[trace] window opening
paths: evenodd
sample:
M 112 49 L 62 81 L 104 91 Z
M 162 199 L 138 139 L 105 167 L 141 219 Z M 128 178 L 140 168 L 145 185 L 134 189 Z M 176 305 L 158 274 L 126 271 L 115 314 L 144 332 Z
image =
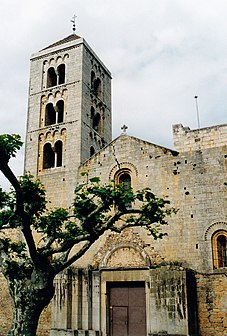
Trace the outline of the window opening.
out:
M 93 119 L 95 114 L 95 110 L 93 106 L 92 106 L 90 110 L 90 118 Z
M 48 103 L 46 106 L 45 113 L 45 126 L 51 125 L 56 123 L 56 113 L 52 103 Z
M 95 150 L 93 146 L 91 146 L 90 149 L 90 157 L 94 155 L 95 154 Z
M 52 67 L 48 69 L 47 76 L 47 88 L 54 86 L 58 85 L 57 84 L 57 76 L 54 68 Z
M 217 243 L 218 261 L 218 266 L 221 267 L 227 267 L 227 253 L 226 246 L 227 248 L 226 240 L 227 242 L 227 237 L 223 235 L 219 235 L 217 239 Z
M 63 149 L 62 140 L 61 142 L 60 140 L 56 142 L 55 145 L 55 153 L 56 163 L 56 167 L 58 167 L 62 166 L 62 147 Z
M 46 169 L 54 167 L 54 153 L 53 151 L 50 143 L 46 143 L 44 146 L 43 155 L 43 169 Z
M 57 113 L 57 123 L 59 123 L 63 122 L 64 118 L 64 102 L 63 100 L 59 100 L 56 105 Z
M 213 258 L 214 268 L 218 268 L 227 267 L 227 232 L 223 230 L 215 233 L 214 234 L 212 237 L 212 242 Z
M 93 86 L 94 91 L 94 95 L 95 94 L 98 96 L 100 96 L 101 92 L 101 81 L 98 77 L 94 82 L 94 88 Z
M 57 69 L 58 75 L 58 84 L 60 85 L 65 83 L 65 64 L 60 64 Z
M 95 74 L 93 70 L 91 73 L 91 89 L 94 90 L 94 86 L 95 76 Z
M 124 173 L 120 175 L 119 179 L 119 183 L 121 183 L 125 185 L 127 187 L 131 187 L 131 177 L 128 173 Z
M 100 133 L 101 129 L 100 130 L 101 126 L 100 128 L 101 124 L 101 118 L 99 113 L 96 113 L 96 114 L 93 119 L 93 126 L 92 124 L 93 129 L 99 133 Z
M 119 184 L 123 184 L 124 188 L 126 189 L 131 188 L 131 178 L 130 174 L 126 172 L 122 172 L 119 176 L 118 178 L 118 182 Z M 131 202 L 127 202 L 129 203 L 125 204 L 128 209 L 132 208 L 132 206 Z

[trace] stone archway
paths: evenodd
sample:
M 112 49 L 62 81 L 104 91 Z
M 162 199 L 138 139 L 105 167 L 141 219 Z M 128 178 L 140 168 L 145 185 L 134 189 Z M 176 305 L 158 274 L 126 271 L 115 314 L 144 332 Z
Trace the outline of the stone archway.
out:
M 106 252 L 102 261 L 101 267 L 104 268 L 128 268 L 149 267 L 151 266 L 151 262 L 149 257 L 145 251 L 140 247 L 137 245 L 130 242 L 123 242 L 116 244 L 110 249 Z

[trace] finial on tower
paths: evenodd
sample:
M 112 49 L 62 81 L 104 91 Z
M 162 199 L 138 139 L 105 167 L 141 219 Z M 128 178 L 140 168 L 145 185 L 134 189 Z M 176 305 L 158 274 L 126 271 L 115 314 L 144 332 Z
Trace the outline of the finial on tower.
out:
M 76 17 L 77 17 L 74 13 L 74 15 L 71 20 L 71 21 L 73 24 L 72 31 L 73 29 L 73 34 L 75 34 L 76 28 Z
M 125 124 L 121 127 L 122 133 L 122 134 L 126 134 L 126 132 L 128 128 Z

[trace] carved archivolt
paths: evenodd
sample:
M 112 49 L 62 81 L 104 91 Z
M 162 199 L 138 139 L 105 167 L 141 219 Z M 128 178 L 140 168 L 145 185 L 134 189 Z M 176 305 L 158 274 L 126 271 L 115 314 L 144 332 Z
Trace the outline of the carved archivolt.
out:
M 225 222 L 216 222 L 212 224 L 211 224 L 205 232 L 204 236 L 204 240 L 206 241 L 210 241 L 212 236 L 216 231 L 221 230 L 227 230 L 227 223 Z
M 128 162 L 120 162 L 120 163 L 114 166 L 111 170 L 109 176 L 109 180 L 114 180 L 116 174 L 119 170 L 123 170 L 126 169 L 130 171 L 132 175 L 136 176 L 138 175 L 138 171 L 137 169 L 132 163 Z
M 139 247 L 132 243 L 126 243 L 122 242 L 114 246 L 111 250 L 107 251 L 107 252 L 104 257 L 102 262 L 101 267 L 108 268 L 116 268 L 123 267 L 121 268 L 143 267 L 150 267 L 151 264 L 150 259 L 146 252 Z

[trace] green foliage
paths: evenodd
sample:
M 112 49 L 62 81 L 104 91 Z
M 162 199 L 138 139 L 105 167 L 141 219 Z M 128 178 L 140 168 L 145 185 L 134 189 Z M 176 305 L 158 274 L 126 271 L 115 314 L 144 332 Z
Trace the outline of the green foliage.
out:
M 5 207 L 6 206 L 7 206 L 9 200 L 9 196 L 6 192 L 5 193 L 1 187 L 0 186 L 0 209 Z
M 161 198 L 157 198 L 148 187 L 135 193 L 133 191 L 131 187 L 124 184 L 120 184 L 116 185 L 113 183 L 104 186 L 100 184 L 99 178 L 92 178 L 89 182 L 79 186 L 75 189 L 74 210 L 75 217 L 81 221 L 81 224 L 84 230 L 94 235 L 103 233 L 102 229 L 111 217 L 111 213 L 116 213 L 120 214 L 117 218 L 122 220 L 124 224 L 123 226 L 143 226 L 149 231 L 147 232 L 155 238 L 153 239 L 161 238 L 166 234 L 162 232 L 161 225 L 167 224 L 165 217 L 176 211 L 172 208 L 168 207 L 170 202 Z M 114 225 L 112 227 L 108 227 L 109 229 L 118 230 Z
M 45 189 L 40 181 L 34 179 L 32 175 L 26 174 L 20 178 L 19 183 L 15 183 L 15 190 L 7 193 L 0 188 L 0 255 L 2 262 L 0 268 L 5 268 L 7 272 L 16 277 L 20 271 L 25 273 L 33 267 L 39 267 L 39 265 L 50 265 L 57 270 L 64 269 L 64 262 L 67 266 L 75 259 L 67 260 L 69 254 L 74 244 L 87 241 L 89 246 L 108 229 L 119 232 L 127 227 L 140 226 L 145 227 L 154 239 L 161 238 L 166 234 L 162 232 L 162 225 L 166 223 L 166 217 L 176 211 L 169 207 L 169 201 L 156 197 L 149 188 L 134 192 L 130 186 L 124 183 L 117 185 L 113 182 L 106 185 L 102 185 L 98 176 L 88 180 L 88 173 L 83 173 L 87 178 L 86 183 L 78 185 L 75 190 L 75 196 L 72 211 L 61 208 L 47 210 L 47 203 Z M 0 135 L 0 156 L 7 164 L 10 157 L 15 156 L 15 152 L 21 147 L 22 143 L 18 135 Z M 10 239 L 7 233 L 8 228 L 21 230 L 24 236 L 24 240 L 20 241 Z M 5 168 L 2 168 L 3 173 Z
M 1 160 L 8 162 L 11 157 L 15 157 L 16 151 L 20 149 L 23 143 L 20 136 L 16 134 L 8 135 L 10 134 L 4 134 L 0 135 L 0 152 Z
M 64 234 L 65 230 L 67 230 L 65 227 L 68 222 L 69 214 L 67 210 L 62 208 L 59 208 L 52 211 L 50 211 L 41 216 L 34 226 L 35 228 L 38 232 L 43 234 L 45 239 L 47 239 L 51 237 L 57 242 L 62 242 L 64 239 Z
M 26 174 L 20 178 L 20 184 L 23 194 L 24 209 L 31 219 L 34 216 L 38 218 L 39 218 L 44 211 L 45 211 L 47 202 L 46 199 L 46 194 L 45 189 L 42 183 L 38 180 L 34 180 L 33 176 L 30 174 Z
M 13 242 L 8 238 L 5 238 L 0 240 L 1 242 L 1 249 L 5 252 L 14 254 L 15 256 L 21 258 L 19 257 L 24 257 L 24 256 L 26 249 L 26 245 L 25 243 L 21 241 Z

